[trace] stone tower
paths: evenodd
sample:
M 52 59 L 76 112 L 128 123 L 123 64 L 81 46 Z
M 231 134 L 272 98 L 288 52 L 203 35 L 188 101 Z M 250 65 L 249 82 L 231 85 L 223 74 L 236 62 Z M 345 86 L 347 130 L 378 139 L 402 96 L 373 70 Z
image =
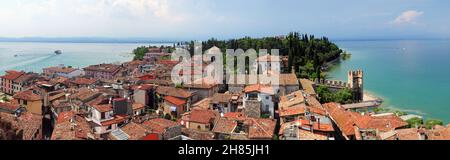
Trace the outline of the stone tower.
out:
M 350 89 L 351 89 L 353 96 L 353 100 L 359 102 L 363 100 L 363 71 L 361 70 L 357 70 L 359 71 L 349 71 L 348 74 L 348 84 Z

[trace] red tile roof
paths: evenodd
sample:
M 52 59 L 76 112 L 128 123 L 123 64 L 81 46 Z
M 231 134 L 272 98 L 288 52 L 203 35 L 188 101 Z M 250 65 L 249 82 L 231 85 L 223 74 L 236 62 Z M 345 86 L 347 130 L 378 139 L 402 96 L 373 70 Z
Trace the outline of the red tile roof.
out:
M 244 113 L 240 112 L 227 112 L 229 113 L 225 113 L 223 117 L 228 119 L 233 120 L 243 121 L 247 119 L 247 117 Z
M 295 115 L 305 114 L 306 112 L 306 105 L 304 104 L 300 104 L 298 105 L 297 105 L 283 109 L 279 111 L 279 113 L 281 117 Z
M 23 140 L 33 140 L 38 133 L 42 130 L 42 122 L 43 118 L 42 116 L 26 112 L 22 113 L 20 117 L 16 117 L 15 115 L 8 113 L 0 112 L 0 120 L 4 121 L 9 122 L 12 124 L 12 128 L 16 128 L 23 131 Z M 43 137 L 37 137 L 39 139 Z
M 156 91 L 158 94 L 166 96 L 171 96 L 179 98 L 183 98 L 185 99 L 193 96 L 193 93 L 190 92 L 183 89 L 173 87 L 159 86 L 158 87 Z
M 168 120 L 160 118 L 155 118 L 157 119 L 152 119 L 143 123 L 144 128 L 145 127 L 154 133 L 163 134 L 164 134 L 165 130 L 172 127 L 178 126 L 179 125 L 175 122 Z
M 146 128 L 139 124 L 133 123 L 135 122 L 130 122 L 121 128 L 122 131 L 126 133 L 129 137 L 128 141 L 129 140 L 138 140 L 142 139 L 147 136 L 147 135 L 149 132 Z
M 324 109 L 313 107 L 308 107 L 309 111 L 312 113 L 314 113 L 320 115 L 324 115 L 325 117 L 326 113 L 326 110 Z
M 116 124 L 126 121 L 128 117 L 126 116 L 119 116 L 117 115 L 113 117 L 115 118 L 107 121 L 105 121 L 101 122 L 101 125 L 104 126 L 108 126 L 114 124 Z
M 103 105 L 93 105 L 93 106 L 97 111 L 102 112 L 107 112 L 112 111 L 112 105 L 110 104 L 105 104 Z
M 68 111 L 70 112 L 63 112 L 58 115 L 58 119 L 52 134 L 51 139 L 54 140 L 77 140 L 88 139 L 88 133 L 89 135 L 91 129 L 89 124 L 84 117 L 79 116 L 81 115 L 76 115 L 76 113 L 72 111 Z
M 83 78 L 79 77 L 72 81 L 72 83 L 79 85 L 91 85 L 95 83 L 96 81 L 97 83 L 97 79 L 91 79 Z
M 68 73 L 70 73 L 76 70 L 76 69 L 69 67 L 50 67 L 42 69 L 44 70 L 48 70 L 52 72 Z
M 9 103 L 4 103 L 0 102 L 0 109 L 2 110 L 6 110 L 12 112 L 14 112 L 21 107 L 19 106 L 21 105 Z
M 409 125 L 408 124 L 396 116 L 392 116 L 374 117 L 366 115 L 364 116 L 358 113 L 349 111 L 345 111 L 344 109 L 339 107 L 337 103 L 328 103 L 323 105 L 329 114 L 331 118 L 335 121 L 336 124 L 344 134 L 348 136 L 351 135 L 355 135 L 355 130 L 354 126 L 355 126 L 361 129 L 376 129 L 380 131 L 385 132 L 393 130 L 399 128 Z
M 249 129 L 248 138 L 253 139 L 272 139 L 274 134 L 275 129 L 276 121 L 272 119 L 264 119 L 258 118 L 260 119 L 248 118 L 245 123 L 249 125 Z
M 0 78 L 10 80 L 14 80 L 18 78 L 24 74 L 25 74 L 25 72 L 21 72 L 12 70 L 8 71 L 7 70 L 5 75 L 0 77 Z
M 192 122 L 204 124 L 212 123 L 216 118 L 218 115 L 219 114 L 211 110 L 194 110 L 186 114 L 189 115 L 189 121 Z
M 216 133 L 229 134 L 230 134 L 234 131 L 237 126 L 237 122 L 233 120 L 231 120 L 224 118 L 220 118 L 216 123 L 212 131 Z
M 84 68 L 84 70 L 89 71 L 94 71 L 103 72 L 112 73 L 117 72 L 119 71 L 121 67 L 120 65 L 108 64 L 100 64 L 98 65 L 92 65 Z
M 428 140 L 450 140 L 450 128 L 441 126 L 442 127 L 437 127 L 431 130 L 428 130 L 425 132 L 428 138 Z
M 273 95 L 274 93 L 275 95 L 273 87 L 269 86 L 265 86 L 260 84 L 255 84 L 253 85 L 252 85 L 245 87 L 244 91 L 246 92 L 244 93 L 256 92 L 269 94 Z
M 18 99 L 30 101 L 38 101 L 42 99 L 41 96 L 34 93 L 33 94 L 33 90 L 28 90 L 20 92 L 13 96 L 13 98 Z
M 170 96 L 166 96 L 165 98 L 164 96 L 164 100 L 168 102 L 177 106 L 182 106 L 186 104 L 187 102 L 184 100 Z

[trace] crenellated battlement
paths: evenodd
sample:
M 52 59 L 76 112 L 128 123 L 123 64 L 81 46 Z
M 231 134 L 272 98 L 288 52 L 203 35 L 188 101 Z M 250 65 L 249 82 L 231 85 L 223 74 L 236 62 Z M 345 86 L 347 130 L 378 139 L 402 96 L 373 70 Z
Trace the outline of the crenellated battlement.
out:
M 336 80 L 321 80 L 320 82 L 316 80 L 316 84 L 324 85 L 329 87 L 338 88 L 350 88 L 350 86 L 347 82 Z
M 348 73 L 348 77 L 361 78 L 363 78 L 363 71 L 362 70 L 359 70 L 355 71 L 349 71 Z

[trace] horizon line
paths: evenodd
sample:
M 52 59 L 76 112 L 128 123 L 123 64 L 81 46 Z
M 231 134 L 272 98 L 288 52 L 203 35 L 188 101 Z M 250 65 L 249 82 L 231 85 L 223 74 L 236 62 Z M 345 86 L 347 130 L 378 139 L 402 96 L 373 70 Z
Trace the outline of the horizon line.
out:
M 227 40 L 244 38 L 245 37 L 231 38 L 218 38 L 214 37 L 206 38 L 193 38 L 189 40 L 186 38 L 178 38 L 180 39 L 172 38 L 161 38 L 139 37 L 81 37 L 83 36 L 77 37 L 45 37 L 38 36 L 34 37 L 0 37 L 0 42 L 33 42 L 64 43 L 174 43 L 190 41 L 192 40 L 205 41 L 212 38 L 220 40 Z M 377 41 L 400 40 L 450 40 L 450 38 L 434 37 L 423 37 L 421 38 L 417 37 L 413 37 L 407 38 L 408 37 L 397 38 L 395 37 L 391 38 L 385 37 L 387 38 L 371 38 L 328 38 L 332 41 Z M 261 37 L 250 37 L 253 38 L 276 37 L 274 36 L 263 36 Z

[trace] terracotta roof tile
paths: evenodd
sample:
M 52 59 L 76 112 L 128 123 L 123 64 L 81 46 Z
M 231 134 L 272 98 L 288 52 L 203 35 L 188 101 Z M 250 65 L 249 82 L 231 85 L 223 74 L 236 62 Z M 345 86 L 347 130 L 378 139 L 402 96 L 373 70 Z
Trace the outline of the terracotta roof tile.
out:
M 275 94 L 274 90 L 272 86 L 266 86 L 259 84 L 255 84 L 253 85 L 252 85 L 245 87 L 244 92 L 246 93 L 255 92 L 264 93 L 272 95 Z
M 344 109 L 339 107 L 337 103 L 328 103 L 323 105 L 331 117 L 335 122 L 342 132 L 347 135 L 354 135 L 355 131 L 354 126 L 355 126 L 361 129 L 376 129 L 380 131 L 385 132 L 389 131 L 406 126 L 408 124 L 396 116 L 373 117 L 367 115 L 363 116 L 358 113 L 349 111 L 345 111 Z
M 211 103 L 227 103 L 231 102 L 232 98 L 232 95 L 230 94 L 226 94 L 216 93 L 216 95 L 215 93 L 211 99 Z
M 275 129 L 276 121 L 272 119 L 260 119 L 248 118 L 245 123 L 249 125 L 249 129 L 248 138 L 253 139 L 272 139 L 274 134 Z
M 34 93 L 33 94 L 33 90 L 28 90 L 20 92 L 13 96 L 13 98 L 18 99 L 20 99 L 30 101 L 38 101 L 42 99 L 41 96 Z
M 146 128 L 139 124 L 133 123 L 135 122 L 130 122 L 121 128 L 122 131 L 126 133 L 129 137 L 128 141 L 129 140 L 139 140 L 143 138 L 147 135 L 149 134 L 149 132 Z
M 3 121 L 9 122 L 11 123 L 13 128 L 16 128 L 23 131 L 23 140 L 31 140 L 35 138 L 34 136 L 42 130 L 42 116 L 26 112 L 22 113 L 20 117 L 16 117 L 15 115 L 7 113 L 0 112 L 0 120 Z M 43 137 L 37 137 L 39 139 Z
M 79 77 L 77 78 L 71 82 L 78 85 L 91 85 L 95 83 L 96 81 L 97 83 L 97 79 L 92 79 L 94 78 L 90 79 L 85 78 Z
M 110 104 L 105 104 L 103 105 L 93 105 L 93 109 L 94 108 L 100 112 L 107 112 L 112 111 L 112 105 Z
M 20 105 L 11 103 L 4 103 L 0 102 L 0 110 L 5 110 L 9 112 L 14 112 L 20 108 Z
M 190 92 L 183 89 L 172 87 L 159 86 L 156 91 L 158 94 L 167 96 L 171 96 L 179 98 L 183 98 L 185 99 L 193 96 L 194 95 Z
M 89 124 L 84 117 L 82 117 L 78 115 L 74 112 L 72 111 L 68 111 L 70 112 L 61 112 L 58 116 L 58 118 L 53 131 L 51 138 L 53 140 L 77 140 L 88 139 L 88 133 L 89 135 L 91 129 Z
M 223 117 L 227 119 L 241 121 L 243 121 L 247 119 L 247 117 L 244 113 L 240 112 L 227 112 L 229 113 L 225 113 Z
M 11 70 L 10 71 L 6 71 L 6 74 L 5 75 L 0 77 L 0 78 L 10 80 L 15 80 L 24 74 L 26 73 L 24 72 L 17 71 Z
M 279 110 L 279 113 L 281 117 L 295 115 L 305 114 L 306 112 L 306 105 L 304 104 L 301 104 L 297 105 Z
M 237 122 L 233 120 L 231 120 L 224 118 L 220 118 L 216 123 L 212 131 L 216 133 L 229 134 L 230 134 L 234 131 L 237 126 Z
M 160 118 L 155 118 L 157 119 L 152 119 L 143 123 L 143 126 L 154 133 L 164 134 L 162 133 L 164 133 L 166 129 L 177 126 L 179 125 L 175 122 L 168 120 Z
M 396 135 L 399 140 L 421 140 L 419 132 L 420 131 L 416 128 L 409 128 L 407 129 L 400 129 L 396 130 Z
M 186 104 L 187 102 L 184 100 L 170 96 L 166 96 L 165 98 L 164 96 L 164 100 L 168 102 L 177 106 L 182 106 Z
M 427 130 L 426 133 L 426 134 L 428 138 L 428 140 L 450 140 L 450 128 L 446 127 L 439 127 L 441 128 L 436 128 L 431 130 Z
M 210 110 L 192 110 L 192 111 L 185 114 L 186 116 L 187 114 L 189 118 L 188 118 L 190 122 L 194 122 L 204 124 L 213 123 L 214 119 L 215 120 L 217 116 L 218 118 L 218 113 L 214 111 Z
M 119 71 L 121 67 L 120 65 L 108 64 L 101 64 L 97 65 L 92 65 L 84 68 L 84 70 L 91 71 L 107 72 L 110 73 L 118 72 Z

